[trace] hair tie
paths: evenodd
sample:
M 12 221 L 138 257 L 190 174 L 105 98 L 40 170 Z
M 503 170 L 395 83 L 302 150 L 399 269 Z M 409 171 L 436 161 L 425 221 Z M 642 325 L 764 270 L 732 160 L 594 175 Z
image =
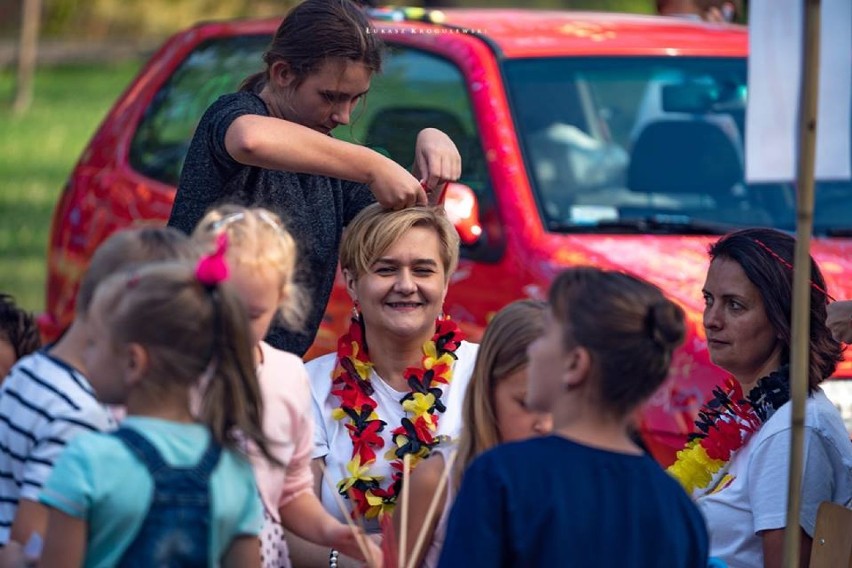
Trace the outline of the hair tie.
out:
M 227 248 L 228 240 L 226 232 L 216 236 L 216 247 L 213 253 L 201 257 L 196 267 L 195 274 L 197 280 L 203 285 L 208 288 L 212 288 L 228 278 L 229 273 L 228 266 L 225 260 L 225 255 Z
M 751 237 L 752 242 L 753 241 L 768 254 L 786 268 L 792 272 L 794 271 L 793 265 L 782 257 L 762 241 L 756 237 Z M 826 303 L 836 300 L 828 293 L 828 291 L 820 286 L 811 279 L 809 281 L 811 287 L 824 295 L 827 299 Z
M 657 303 L 648 306 L 644 319 L 644 331 L 647 337 L 651 339 L 656 344 L 661 347 L 665 347 L 661 342 L 657 333 L 657 320 L 655 310 Z

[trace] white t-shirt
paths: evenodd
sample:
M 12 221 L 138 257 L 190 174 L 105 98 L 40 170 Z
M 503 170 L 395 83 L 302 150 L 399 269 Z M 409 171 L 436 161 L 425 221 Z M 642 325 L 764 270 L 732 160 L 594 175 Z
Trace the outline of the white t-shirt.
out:
M 325 457 L 326 474 L 334 488 L 341 479 L 346 466 L 352 457 L 353 446 L 348 431 L 345 426 L 348 420 L 337 421 L 332 416 L 332 411 L 339 407 L 339 398 L 330 394 L 332 383 L 332 374 L 336 365 L 336 354 L 332 353 L 313 360 L 306 364 L 311 383 L 315 421 L 314 436 L 314 458 Z M 444 393 L 441 399 L 446 408 L 439 420 L 437 434 L 456 438 L 461 430 L 463 401 L 475 362 L 478 345 L 463 341 L 456 352 L 457 360 L 454 365 L 452 379 L 448 388 L 443 388 Z M 383 476 L 381 483 L 383 488 L 387 486 L 392 474 L 390 463 L 384 458 L 384 454 L 393 447 L 391 432 L 398 427 L 405 414 L 399 401 L 406 393 L 393 389 L 373 371 L 371 377 L 374 392 L 373 397 L 378 403 L 376 411 L 380 419 L 387 423 L 380 435 L 386 444 L 376 451 L 376 459 L 371 468 L 371 476 Z M 346 522 L 326 481 L 322 483 L 321 500 L 326 510 L 341 521 Z M 367 530 L 378 530 L 378 525 L 374 522 L 367 524 Z
M 0 387 L 0 546 L 8 542 L 20 499 L 38 502 L 39 494 L 55 463 L 69 442 L 81 433 L 113 430 L 116 425 L 107 409 L 98 402 L 91 386 L 84 375 L 66 363 L 54 357 L 45 348 L 19 360 Z
M 733 458 L 726 474 L 722 474 L 719 482 L 696 500 L 706 519 L 711 541 L 710 555 L 721 558 L 731 568 L 763 566 L 762 538 L 756 533 L 785 527 L 786 521 L 792 405 L 788 402 L 780 408 Z M 822 391 L 818 390 L 807 400 L 805 421 L 804 470 L 800 517 L 800 524 L 807 534 L 813 536 L 819 504 L 826 501 L 847 505 L 852 501 L 852 445 L 839 413 Z

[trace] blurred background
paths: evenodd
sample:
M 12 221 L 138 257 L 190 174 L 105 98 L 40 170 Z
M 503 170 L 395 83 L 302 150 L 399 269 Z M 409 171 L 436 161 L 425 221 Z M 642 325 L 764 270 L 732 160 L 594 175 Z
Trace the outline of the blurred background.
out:
M 24 308 L 37 312 L 44 309 L 45 255 L 52 210 L 68 175 L 83 148 L 104 115 L 156 47 L 169 35 L 200 20 L 281 16 L 298 0 L 0 0 L 0 292 L 11 293 Z M 500 7 L 513 6 L 536 8 L 615 11 L 653 14 L 656 0 L 448 0 L 428 2 L 420 0 L 406 5 L 429 7 L 454 6 Z M 33 72 L 20 78 L 16 70 L 22 37 L 30 39 Z M 30 84 L 23 90 L 19 88 L 23 79 Z
M 200 20 L 246 17 L 276 16 L 285 13 L 298 0 L 40 0 L 42 4 L 42 31 L 45 38 L 101 39 L 105 38 L 146 39 L 165 36 L 181 28 Z M 401 4 L 413 6 L 491 6 L 495 7 L 518 6 L 534 8 L 586 9 L 653 13 L 655 0 L 442 0 L 427 2 L 420 0 Z M 8 38 L 16 36 L 24 3 L 22 0 L 0 0 L 0 37 Z

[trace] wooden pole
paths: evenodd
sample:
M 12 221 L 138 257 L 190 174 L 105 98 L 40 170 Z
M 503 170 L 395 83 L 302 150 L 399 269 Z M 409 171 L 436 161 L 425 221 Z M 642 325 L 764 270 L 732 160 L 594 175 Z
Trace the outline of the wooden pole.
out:
M 15 95 L 12 107 L 13 112 L 17 114 L 24 112 L 30 107 L 33 95 L 33 82 L 37 59 L 38 39 L 42 0 L 22 0 L 22 15 L 19 45 Z
M 805 406 L 808 391 L 811 272 L 809 255 L 814 213 L 815 158 L 819 63 L 820 19 L 820 0 L 804 0 L 802 74 L 800 92 L 798 158 L 797 163 L 797 232 L 794 259 L 791 353 L 791 379 L 792 421 L 788 499 L 783 566 L 790 568 L 797 568 L 800 564 L 800 527 L 799 516 L 801 501 L 801 488 L 803 473 L 803 445 Z

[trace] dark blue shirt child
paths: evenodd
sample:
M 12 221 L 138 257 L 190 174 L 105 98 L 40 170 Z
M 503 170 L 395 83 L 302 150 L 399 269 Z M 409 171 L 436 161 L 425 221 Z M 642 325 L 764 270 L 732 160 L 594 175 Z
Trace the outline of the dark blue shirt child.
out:
M 703 518 L 684 490 L 647 455 L 619 453 L 579 444 L 561 436 L 550 436 L 496 447 L 479 457 L 466 473 L 450 517 L 440 564 L 441 568 L 476 566 L 501 567 L 529 567 L 562 566 L 592 567 L 705 568 L 708 560 L 708 538 Z

